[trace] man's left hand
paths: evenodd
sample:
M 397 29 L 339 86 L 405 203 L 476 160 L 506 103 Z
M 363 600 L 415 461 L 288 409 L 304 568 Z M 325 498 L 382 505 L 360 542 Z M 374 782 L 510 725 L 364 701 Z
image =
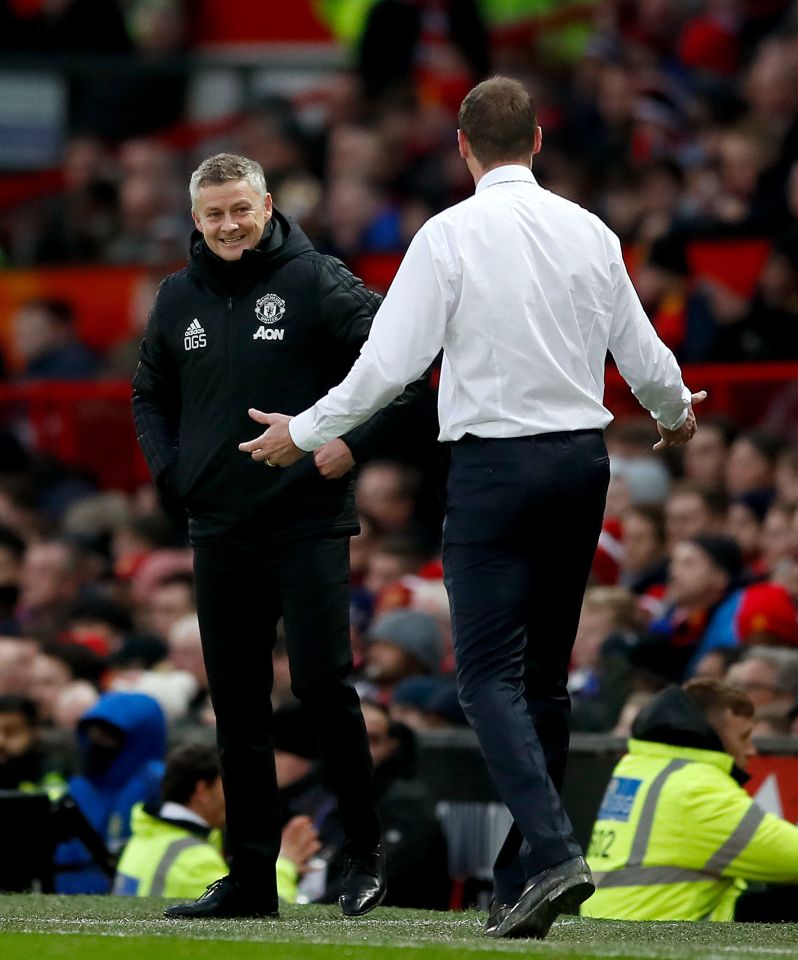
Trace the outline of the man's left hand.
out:
M 674 430 L 669 429 L 657 422 L 657 428 L 661 439 L 653 446 L 653 450 L 658 451 L 670 446 L 681 446 L 690 441 L 695 434 L 698 424 L 692 407 L 706 400 L 707 392 L 703 390 L 692 394 L 687 416 L 682 425 Z
M 338 438 L 330 441 L 315 451 L 314 460 L 319 473 L 326 479 L 337 479 L 342 477 L 354 467 L 355 461 L 349 447 L 342 439 Z
M 248 414 L 257 423 L 267 425 L 268 429 L 255 439 L 239 444 L 239 451 L 250 453 L 254 461 L 263 462 L 272 467 L 287 467 L 302 458 L 306 452 L 297 447 L 291 438 L 288 425 L 292 417 L 277 413 L 266 413 L 250 407 Z

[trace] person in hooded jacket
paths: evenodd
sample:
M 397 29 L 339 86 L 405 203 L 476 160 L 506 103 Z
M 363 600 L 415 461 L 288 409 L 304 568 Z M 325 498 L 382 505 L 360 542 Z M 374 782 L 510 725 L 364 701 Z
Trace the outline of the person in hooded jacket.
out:
M 133 411 L 138 439 L 154 480 L 166 496 L 186 507 L 194 558 L 200 629 L 217 730 L 226 800 L 230 874 L 195 903 L 169 908 L 169 917 L 263 916 L 276 914 L 275 862 L 280 848 L 280 818 L 271 742 L 272 651 L 277 621 L 283 616 L 294 694 L 311 711 L 348 840 L 340 903 L 345 915 L 361 915 L 380 903 L 386 887 L 367 738 L 357 695 L 347 679 L 353 665 L 349 638 L 348 539 L 357 529 L 350 470 L 380 437 L 390 436 L 424 379 L 417 381 L 393 406 L 290 470 L 271 470 L 236 449 L 261 409 L 300 410 L 320 397 L 348 370 L 365 340 L 380 300 L 336 259 L 316 252 L 297 224 L 274 209 L 260 165 L 244 157 L 221 153 L 204 161 L 193 174 L 190 188 L 195 232 L 188 266 L 161 283 L 147 328 L 134 381 Z
M 600 807 L 587 853 L 597 892 L 581 907 L 583 916 L 622 920 L 757 920 L 769 922 L 798 921 L 798 827 L 760 808 L 741 786 L 748 779 L 743 767 L 752 753 L 753 705 L 745 694 L 715 679 L 694 679 L 682 686 L 670 685 L 643 708 L 636 719 L 626 755 L 616 766 Z M 773 885 L 759 889 L 748 884 Z
M 156 700 L 146 694 L 127 692 L 111 692 L 103 695 L 92 708 L 85 713 L 78 724 L 77 736 L 83 772 L 69 779 L 68 791 L 87 820 L 104 841 L 110 853 L 118 853 L 131 835 L 131 811 L 135 804 L 157 802 L 164 769 L 166 742 L 166 724 L 163 712 Z M 64 894 L 97 894 L 110 892 L 111 880 L 94 862 L 88 850 L 80 840 L 74 839 L 58 845 L 55 855 L 55 891 Z

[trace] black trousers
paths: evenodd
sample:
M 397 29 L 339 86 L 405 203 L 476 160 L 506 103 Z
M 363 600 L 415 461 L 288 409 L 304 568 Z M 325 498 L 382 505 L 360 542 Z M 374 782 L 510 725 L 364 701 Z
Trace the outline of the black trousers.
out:
M 601 431 L 578 431 L 512 439 L 482 439 L 467 437 L 452 446 L 446 493 L 443 562 L 451 609 L 460 703 L 479 741 L 496 787 L 515 820 L 494 867 L 495 894 L 500 904 L 516 901 L 528 877 L 581 853 L 560 797 L 569 743 L 567 673 L 583 596 L 601 526 L 609 477 L 609 462 Z
M 273 679 L 272 656 L 277 620 L 283 616 L 293 691 L 311 716 L 330 780 L 337 796 L 344 831 L 353 849 L 374 849 L 380 840 L 369 745 L 357 693 L 347 680 L 353 666 L 349 630 L 349 564 L 348 537 L 316 537 L 270 546 L 227 547 L 202 545 L 195 548 L 194 562 L 199 620 L 211 699 L 214 706 L 226 804 L 226 843 L 230 858 L 230 874 L 276 901 L 275 863 L 280 849 L 281 825 L 273 752 L 271 693 Z

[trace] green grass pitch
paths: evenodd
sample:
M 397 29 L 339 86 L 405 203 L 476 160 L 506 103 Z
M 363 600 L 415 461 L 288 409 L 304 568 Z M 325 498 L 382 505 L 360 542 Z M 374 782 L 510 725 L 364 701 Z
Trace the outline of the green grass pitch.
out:
M 0 895 L 0 960 L 345 960 L 401 960 L 458 960 L 462 958 L 485 958 L 491 954 L 565 960 L 596 960 L 615 957 L 630 960 L 764 960 L 771 958 L 798 958 L 798 925 L 766 925 L 659 923 L 623 923 L 561 918 L 544 942 L 524 940 L 498 941 L 485 939 L 480 931 L 485 916 L 472 912 L 446 914 L 383 908 L 360 920 L 344 920 L 336 907 L 284 907 L 279 921 L 170 921 L 162 918 L 163 900 L 108 897 L 64 897 L 33 895 Z

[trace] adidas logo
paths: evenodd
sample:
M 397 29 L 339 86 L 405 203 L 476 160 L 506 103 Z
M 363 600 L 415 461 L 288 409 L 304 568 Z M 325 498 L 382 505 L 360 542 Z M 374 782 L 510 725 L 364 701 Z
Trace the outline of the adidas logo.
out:
M 186 330 L 184 336 L 184 345 L 186 350 L 201 348 L 206 346 L 206 335 L 204 329 L 195 317 Z

